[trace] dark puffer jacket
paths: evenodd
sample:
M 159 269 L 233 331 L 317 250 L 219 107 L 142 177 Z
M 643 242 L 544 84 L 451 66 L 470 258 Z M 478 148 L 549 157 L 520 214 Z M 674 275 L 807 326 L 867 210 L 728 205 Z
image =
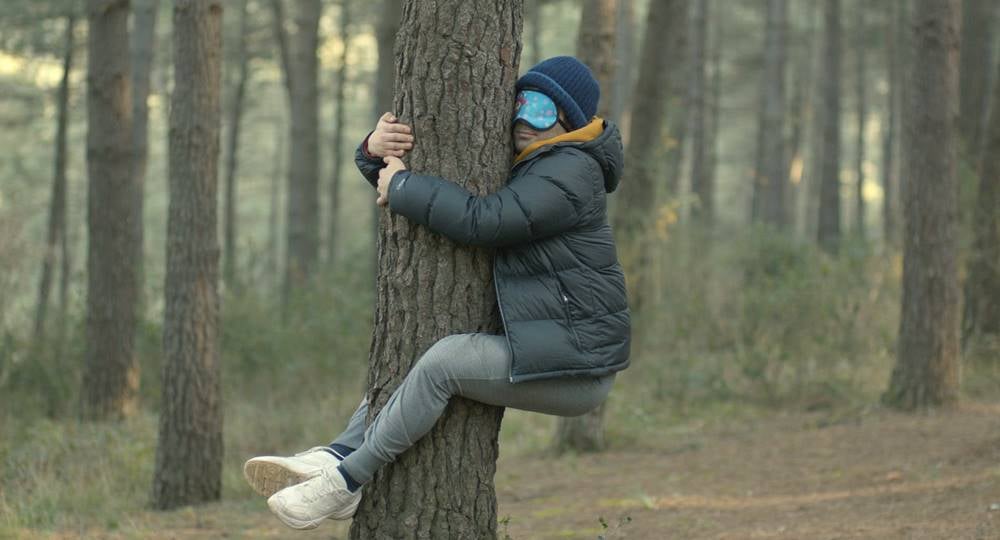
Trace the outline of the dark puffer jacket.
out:
M 607 217 L 606 195 L 617 188 L 623 163 L 622 142 L 617 126 L 598 118 L 583 128 L 546 141 L 538 148 L 530 148 L 515 162 L 507 186 L 487 196 L 475 196 L 456 183 L 434 176 L 401 170 L 392 177 L 389 187 L 389 209 L 458 243 L 497 248 L 493 276 L 505 332 L 512 352 L 511 383 L 569 375 L 599 376 L 627 368 L 630 360 L 630 320 L 623 273 L 618 261 L 613 236 Z M 375 186 L 382 160 L 365 156 L 363 143 L 356 152 L 356 161 L 364 176 Z

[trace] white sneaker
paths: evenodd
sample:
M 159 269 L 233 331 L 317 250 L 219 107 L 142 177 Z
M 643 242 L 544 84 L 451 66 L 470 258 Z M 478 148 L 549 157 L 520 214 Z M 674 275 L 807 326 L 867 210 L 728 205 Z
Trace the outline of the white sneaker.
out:
M 319 474 L 306 481 L 281 490 L 270 497 L 267 502 L 270 509 L 283 523 L 294 529 L 312 529 L 317 527 L 326 518 L 342 520 L 351 518 L 355 513 L 361 499 L 362 493 L 360 489 L 354 493 L 348 491 L 345 479 L 335 466 L 321 469 Z
M 328 451 L 328 447 L 318 446 L 297 454 L 291 457 L 267 456 L 253 457 L 244 464 L 243 472 L 246 479 L 256 493 L 268 497 L 285 488 L 305 481 L 319 474 L 324 467 L 335 467 L 340 463 L 339 459 Z

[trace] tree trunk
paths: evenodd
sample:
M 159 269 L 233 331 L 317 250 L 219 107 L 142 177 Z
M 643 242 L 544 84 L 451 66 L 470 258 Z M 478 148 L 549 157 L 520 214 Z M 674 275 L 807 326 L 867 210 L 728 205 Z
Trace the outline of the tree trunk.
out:
M 238 282 L 236 266 L 236 256 L 237 218 L 236 206 L 237 194 L 236 180 L 238 165 L 240 136 L 246 89 L 249 76 L 249 57 L 247 49 L 248 18 L 247 9 L 247 0 L 242 0 L 240 5 L 239 32 L 237 43 L 238 73 L 229 114 L 229 125 L 227 145 L 227 157 L 225 177 L 225 203 L 224 258 L 223 281 L 227 288 L 236 288 Z
M 285 144 L 284 126 L 279 126 L 277 121 L 275 127 L 276 131 L 270 187 L 268 231 L 268 271 L 266 275 L 268 282 L 275 285 L 275 290 L 280 290 L 281 277 L 280 268 L 281 257 L 279 243 L 280 212 L 281 182 L 282 161 L 286 153 L 284 148 Z
M 886 36 L 886 48 L 888 72 L 888 88 L 882 152 L 882 160 L 881 181 L 883 193 L 882 207 L 883 243 L 888 246 L 894 244 L 896 232 L 895 212 L 894 167 L 894 161 L 896 130 L 899 102 L 899 90 L 900 80 L 898 66 L 897 33 L 900 32 L 898 17 L 899 3 L 893 2 L 890 9 L 889 20 L 890 29 Z
M 707 37 L 708 32 L 707 15 L 708 0 L 694 0 L 693 5 L 693 18 L 691 48 L 691 80 L 688 104 L 691 114 L 690 134 L 691 138 L 691 179 L 692 191 L 697 197 L 698 203 L 692 209 L 692 216 L 696 222 L 709 228 L 714 221 L 714 187 L 705 173 L 705 144 L 705 116 Z
M 54 169 L 47 237 L 42 264 L 42 273 L 40 278 L 33 335 L 34 343 L 41 343 L 44 339 L 48 305 L 57 252 L 61 246 L 66 246 L 66 191 L 67 133 L 69 90 L 69 79 L 72 68 L 76 15 L 72 13 L 66 18 L 65 45 L 63 63 L 63 73 L 57 95 L 57 127 L 55 139 Z M 64 250 L 61 257 L 65 262 L 66 254 Z
M 133 158 L 131 165 L 133 180 L 136 184 L 136 193 L 135 204 L 138 217 L 136 228 L 138 247 L 140 256 L 137 262 L 137 311 L 141 318 L 143 313 L 145 276 L 144 267 L 144 203 L 148 153 L 148 97 L 150 93 L 150 82 L 155 50 L 156 25 L 159 6 L 159 0 L 132 0 L 133 10 L 133 27 L 131 35 L 132 126 Z
M 408 157 L 411 169 L 460 180 L 473 193 L 493 192 L 505 184 L 511 161 L 510 121 L 521 47 L 522 3 L 518 0 L 450 0 L 433 3 L 411 0 L 405 4 L 398 46 L 396 108 L 401 119 L 413 127 L 418 143 Z M 399 216 L 383 212 L 379 244 L 379 272 L 369 376 L 369 422 L 383 406 L 420 354 L 439 338 L 456 332 L 500 332 L 495 293 L 491 285 L 492 251 L 458 246 Z M 350 538 L 410 539 L 429 538 L 495 539 L 497 520 L 493 479 L 498 451 L 497 436 L 504 409 L 454 398 L 433 430 L 394 462 L 382 468 L 365 488 L 365 495 L 352 524 Z M 464 54 L 455 54 L 455 43 L 477 43 Z M 472 291 L 472 295 L 453 295 L 448 291 Z
M 378 62 L 376 70 L 375 93 L 375 106 L 373 114 L 373 123 L 384 113 L 393 109 L 395 88 L 395 59 L 394 48 L 401 18 L 403 0 L 382 0 L 382 14 L 379 18 L 376 29 L 376 34 L 378 54 Z M 377 205 L 371 204 L 372 212 L 373 247 L 380 235 L 380 218 L 381 213 Z M 372 250 L 373 263 L 372 268 L 376 270 L 379 266 L 378 259 L 378 248 Z M 376 272 L 372 271 L 374 281 L 373 285 L 377 292 L 377 279 Z
M 856 200 L 855 229 L 856 233 L 862 240 L 866 238 L 865 223 L 865 203 L 863 194 L 864 180 L 864 161 L 866 106 L 866 94 L 865 50 L 864 39 L 867 33 L 864 29 L 865 19 L 864 15 L 865 3 L 860 1 L 855 7 L 856 12 L 855 33 L 856 69 L 857 69 L 855 82 L 857 114 L 856 167 Z
M 343 44 L 339 61 L 335 84 L 334 99 L 334 124 L 332 140 L 332 157 L 330 192 L 330 204 L 328 221 L 327 256 L 327 265 L 332 267 L 335 261 L 336 249 L 337 220 L 339 215 L 339 188 L 341 181 L 341 171 L 343 160 L 343 151 L 342 146 L 345 115 L 345 92 L 348 72 L 347 65 L 350 23 L 351 25 L 350 0 L 341 0 L 339 38 Z
M 223 448 L 221 392 L 218 338 L 219 297 L 218 292 L 219 249 L 217 237 L 217 183 L 220 140 L 220 84 L 222 56 L 222 0 L 174 0 L 174 91 L 171 98 L 169 149 L 170 199 L 168 217 L 163 344 L 164 360 L 162 402 L 152 495 L 153 508 L 168 509 L 220 499 Z
M 129 69 L 127 20 L 129 7 L 127 1 L 88 0 L 88 129 L 87 133 L 88 193 L 88 242 L 87 344 L 82 396 L 82 414 L 85 419 L 98 420 L 128 416 L 135 411 L 139 379 L 139 370 L 134 351 L 139 276 L 137 262 L 141 256 L 139 228 L 141 216 L 136 205 L 138 187 L 131 174 L 132 150 L 132 108 Z
M 714 187 L 716 182 L 718 155 L 719 115 L 721 104 L 721 72 L 722 66 L 721 55 L 723 39 L 723 19 L 718 2 L 711 14 L 713 29 L 710 90 L 711 96 L 706 129 L 706 161 L 704 175 L 708 184 Z
M 542 31 L 541 24 L 541 6 L 544 0 L 525 0 L 530 26 L 529 40 L 531 55 L 529 59 L 530 66 L 534 66 L 541 61 L 541 35 Z
M 758 220 L 783 229 L 788 222 L 786 214 L 786 200 L 787 168 L 785 159 L 785 122 L 786 100 L 785 84 L 786 50 L 787 0 L 768 0 L 765 37 L 765 53 L 762 92 L 762 109 L 758 131 L 759 163 L 754 185 L 754 215 Z
M 668 39 L 664 48 L 663 29 L 679 26 L 671 23 L 681 12 L 682 2 L 675 0 L 664 0 L 651 3 L 641 53 L 640 70 L 633 97 L 632 117 L 643 121 L 632 122 L 630 127 L 625 162 L 629 164 L 629 178 L 620 185 L 613 220 L 613 228 L 618 241 L 620 258 L 627 278 L 630 310 L 634 313 L 641 313 L 643 295 L 648 293 L 647 286 L 651 249 L 648 245 L 648 229 L 655 213 L 656 189 L 654 162 L 648 156 L 648 146 L 635 141 L 659 141 L 663 130 L 664 102 L 668 92 L 670 67 L 667 63 L 674 51 L 667 50 L 674 41 Z
M 601 117 L 608 117 L 614 100 L 616 51 L 617 6 L 615 0 L 587 0 L 584 4 L 579 28 L 576 57 L 590 67 L 604 92 L 600 99 L 597 114 Z M 600 451 L 605 448 L 604 423 L 605 402 L 592 411 L 576 417 L 559 417 L 553 446 L 557 455 L 567 451 L 589 452 Z
M 322 9 L 321 0 L 295 0 L 293 20 L 295 31 L 288 37 L 284 30 L 284 13 L 282 0 L 273 0 L 272 5 L 275 12 L 275 32 L 279 45 L 290 108 L 290 140 L 295 142 L 289 145 L 288 181 L 286 215 L 286 261 L 284 287 L 284 297 L 286 304 L 290 294 L 305 284 L 312 276 L 318 256 L 319 241 L 318 124 L 318 25 Z
M 959 0 L 918 0 L 914 5 L 911 47 L 917 57 L 909 69 L 907 84 L 909 89 L 904 116 L 904 128 L 908 181 L 903 193 L 905 226 L 903 270 L 903 294 L 897 360 L 884 401 L 895 408 L 910 409 L 952 403 L 958 399 L 960 373 L 959 354 L 959 290 L 957 278 L 957 149 Z
M 837 251 L 841 232 L 839 180 L 840 156 L 840 111 L 841 45 L 840 0 L 827 0 L 825 6 L 824 62 L 823 115 L 823 142 L 819 200 L 817 237 L 820 245 L 825 251 L 832 253 Z
M 616 46 L 616 65 L 610 117 L 618 123 L 620 131 L 624 134 L 628 129 L 628 108 L 626 104 L 630 102 L 630 93 L 632 89 L 632 77 L 634 65 L 635 47 L 634 33 L 635 27 L 635 10 L 633 0 L 616 0 Z
M 990 93 L 988 83 L 993 66 L 991 62 L 993 48 L 995 0 L 962 0 L 962 14 L 960 64 L 960 118 L 961 132 L 965 145 L 966 152 L 972 163 L 978 163 L 975 159 L 976 150 L 982 137 L 981 121 Z
M 973 222 L 973 242 L 968 261 L 968 275 L 965 285 L 965 307 L 963 323 L 963 336 L 967 340 L 975 335 L 1000 340 L 1000 214 L 997 210 L 1000 206 L 1000 109 L 995 105 L 1000 104 L 1000 83 L 993 86 L 993 106 L 986 135 L 987 148 L 980 169 L 978 192 Z M 996 80 L 1000 80 L 999 72 Z

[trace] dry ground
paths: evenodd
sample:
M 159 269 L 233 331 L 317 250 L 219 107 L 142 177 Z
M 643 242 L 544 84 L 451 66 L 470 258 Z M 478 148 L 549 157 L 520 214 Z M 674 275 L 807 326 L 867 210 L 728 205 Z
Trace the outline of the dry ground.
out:
M 845 413 L 784 413 L 748 422 L 731 422 L 705 426 L 693 424 L 652 432 L 635 447 L 600 454 L 553 459 L 540 455 L 502 456 L 497 477 L 500 518 L 510 517 L 502 528 L 513 540 L 618 538 L 649 539 L 1000 539 L 1000 405 L 968 404 L 954 410 L 909 416 L 878 409 Z M 262 500 L 230 502 L 164 514 L 149 512 L 122 518 L 112 529 L 65 530 L 56 532 L 0 531 L 0 535 L 16 538 L 137 538 L 164 539 L 267 538 L 273 539 L 346 538 L 346 524 L 336 522 L 306 534 L 287 530 L 269 515 Z

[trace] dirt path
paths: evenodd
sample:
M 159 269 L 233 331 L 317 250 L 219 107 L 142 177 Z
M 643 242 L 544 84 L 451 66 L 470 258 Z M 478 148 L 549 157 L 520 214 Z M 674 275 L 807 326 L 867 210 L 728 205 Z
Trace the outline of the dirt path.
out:
M 878 411 L 844 415 L 788 414 L 737 425 L 659 430 L 642 440 L 642 448 L 614 451 L 594 456 L 571 456 L 555 460 L 539 456 L 506 456 L 500 461 L 497 482 L 501 518 L 509 516 L 508 524 L 500 526 L 513 540 L 622 538 L 639 539 L 1000 539 L 1000 405 L 966 405 L 957 410 L 914 416 Z M 164 514 L 144 513 L 119 521 L 113 530 L 75 530 L 46 535 L 25 531 L 14 538 L 145 538 L 168 539 L 251 538 L 346 538 L 346 523 L 332 523 L 308 534 L 288 531 L 269 516 L 261 500 L 233 502 Z

